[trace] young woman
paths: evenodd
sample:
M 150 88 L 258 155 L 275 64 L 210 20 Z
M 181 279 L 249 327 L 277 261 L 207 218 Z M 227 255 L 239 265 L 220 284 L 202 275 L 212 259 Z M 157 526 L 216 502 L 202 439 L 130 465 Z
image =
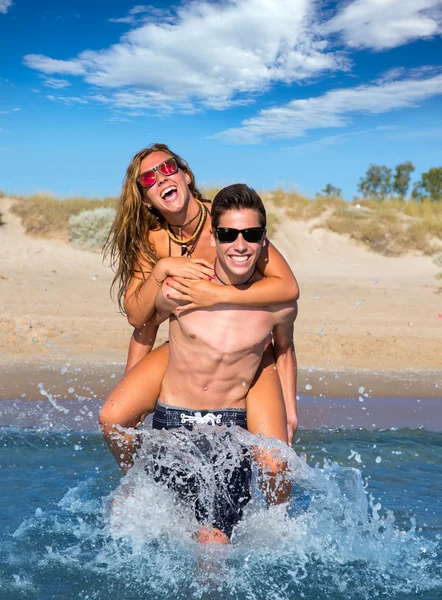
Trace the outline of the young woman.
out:
M 265 276 L 261 281 L 240 286 L 221 286 L 210 283 L 215 276 L 213 268 L 215 253 L 211 244 L 210 202 L 204 199 L 196 186 L 194 175 L 185 161 L 163 144 L 154 144 L 135 155 L 127 170 L 117 214 L 105 247 L 105 255 L 109 255 L 116 272 L 112 285 L 118 285 L 118 300 L 120 309 L 126 313 L 129 322 L 135 329 L 130 344 L 125 376 L 107 398 L 100 412 L 100 423 L 107 442 L 117 461 L 125 472 L 131 467 L 134 448 L 133 436 L 120 432 L 118 427 L 136 427 L 142 422 L 147 406 L 155 407 L 168 359 L 168 345 L 164 344 L 151 352 L 157 334 L 154 323 L 156 294 L 166 278 L 171 278 L 171 297 L 188 302 L 181 311 L 197 308 L 206 308 L 219 304 L 258 306 L 295 302 L 300 295 L 295 277 L 285 260 L 270 242 L 266 242 L 258 262 L 258 269 Z M 283 394 L 287 414 L 289 444 L 297 427 L 295 390 L 296 384 L 296 359 L 293 351 L 291 360 L 279 360 L 278 349 L 269 344 L 263 358 L 257 375 L 248 392 L 264 398 L 274 397 L 278 402 Z

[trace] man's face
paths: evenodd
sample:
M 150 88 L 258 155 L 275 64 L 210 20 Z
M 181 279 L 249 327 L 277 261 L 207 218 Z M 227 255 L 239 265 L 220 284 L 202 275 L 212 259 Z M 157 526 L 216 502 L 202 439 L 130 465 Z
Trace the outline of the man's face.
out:
M 150 187 L 143 190 L 144 201 L 154 207 L 167 217 L 167 214 L 179 212 L 185 208 L 190 198 L 190 191 L 188 187 L 190 180 L 190 176 L 179 168 L 176 173 L 172 175 L 163 175 L 157 169 L 155 183 Z M 140 174 L 155 167 L 172 157 L 164 151 L 152 153 L 142 160 L 140 166 Z
M 229 276 L 230 282 L 234 284 L 245 281 L 248 275 L 253 273 L 265 239 L 265 231 L 258 243 L 251 243 L 246 241 L 241 233 L 237 237 L 233 242 L 227 243 L 221 243 L 214 230 L 213 234 L 212 241 L 216 248 L 217 261 L 225 273 Z M 218 228 L 232 228 L 240 230 L 257 227 L 261 226 L 259 214 L 256 210 L 250 209 L 243 209 L 239 210 L 231 210 L 224 213 L 219 220 Z

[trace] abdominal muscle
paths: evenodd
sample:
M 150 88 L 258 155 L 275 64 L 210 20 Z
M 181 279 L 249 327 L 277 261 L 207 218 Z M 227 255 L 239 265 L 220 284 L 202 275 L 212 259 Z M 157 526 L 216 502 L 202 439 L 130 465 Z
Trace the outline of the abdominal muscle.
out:
M 245 408 L 245 399 L 260 363 L 266 340 L 269 316 L 265 311 L 217 310 L 216 312 L 199 310 L 187 315 L 182 315 L 180 319 L 172 318 L 170 325 L 170 342 L 168 366 L 164 377 L 160 394 L 160 401 L 166 404 L 197 410 L 215 410 L 231 408 Z

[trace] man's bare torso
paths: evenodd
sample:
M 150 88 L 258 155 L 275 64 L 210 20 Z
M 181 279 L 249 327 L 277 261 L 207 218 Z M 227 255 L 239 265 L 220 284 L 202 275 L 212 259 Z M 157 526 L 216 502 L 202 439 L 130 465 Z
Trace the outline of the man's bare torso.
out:
M 170 323 L 170 345 L 169 362 L 164 378 L 159 399 L 164 403 L 185 408 L 212 410 L 227 408 L 241 408 L 245 406 L 245 397 L 257 371 L 268 337 L 284 308 L 241 308 L 237 306 L 216 307 L 216 309 L 199 309 L 178 317 L 172 315 Z

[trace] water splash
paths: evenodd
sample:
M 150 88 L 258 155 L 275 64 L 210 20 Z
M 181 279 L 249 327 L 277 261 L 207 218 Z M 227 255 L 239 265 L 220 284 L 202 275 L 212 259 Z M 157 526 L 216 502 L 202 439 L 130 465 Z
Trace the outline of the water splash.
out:
M 287 463 L 293 488 L 289 504 L 266 508 L 255 469 L 252 497 L 228 547 L 198 544 L 193 537 L 197 522 L 192 509 L 176 501 L 174 493 L 146 473 L 146 463 L 159 444 L 169 445 L 165 433 L 147 430 L 142 433 L 141 451 L 135 467 L 117 485 L 110 475 L 115 469 L 90 477 L 72 486 L 70 476 L 58 483 L 60 493 L 57 502 L 42 504 L 17 527 L 10 539 L 0 546 L 0 557 L 5 568 L 0 580 L 0 595 L 11 599 L 47 597 L 49 584 L 53 597 L 102 599 L 117 594 L 126 600 L 200 598 L 249 600 L 302 598 L 306 599 L 361 600 L 376 598 L 406 600 L 417 597 L 432 600 L 441 592 L 442 584 L 436 554 L 441 549 L 440 541 L 423 537 L 414 522 L 401 526 L 392 512 L 383 507 L 357 469 L 326 460 L 322 465 L 310 466 L 306 458 L 281 444 L 268 442 L 267 447 L 276 449 Z M 74 435 L 68 440 L 65 435 L 56 442 L 57 454 L 80 444 L 85 455 L 96 458 L 97 438 Z M 183 459 L 195 460 L 186 450 L 186 440 L 193 441 L 198 433 L 188 432 L 171 447 L 165 464 L 176 469 Z M 259 438 L 241 430 L 232 432 L 227 450 L 232 454 L 244 444 L 262 443 Z M 53 438 L 47 433 L 33 439 L 36 461 Z M 224 428 L 210 428 L 216 448 Z M 346 452 L 347 443 L 340 450 Z
M 62 412 L 66 414 L 69 414 L 69 410 L 65 407 L 58 404 L 55 400 L 52 394 L 48 392 L 44 389 L 44 384 L 39 382 L 38 386 L 40 395 L 41 395 L 47 398 L 51 405 L 58 411 Z

